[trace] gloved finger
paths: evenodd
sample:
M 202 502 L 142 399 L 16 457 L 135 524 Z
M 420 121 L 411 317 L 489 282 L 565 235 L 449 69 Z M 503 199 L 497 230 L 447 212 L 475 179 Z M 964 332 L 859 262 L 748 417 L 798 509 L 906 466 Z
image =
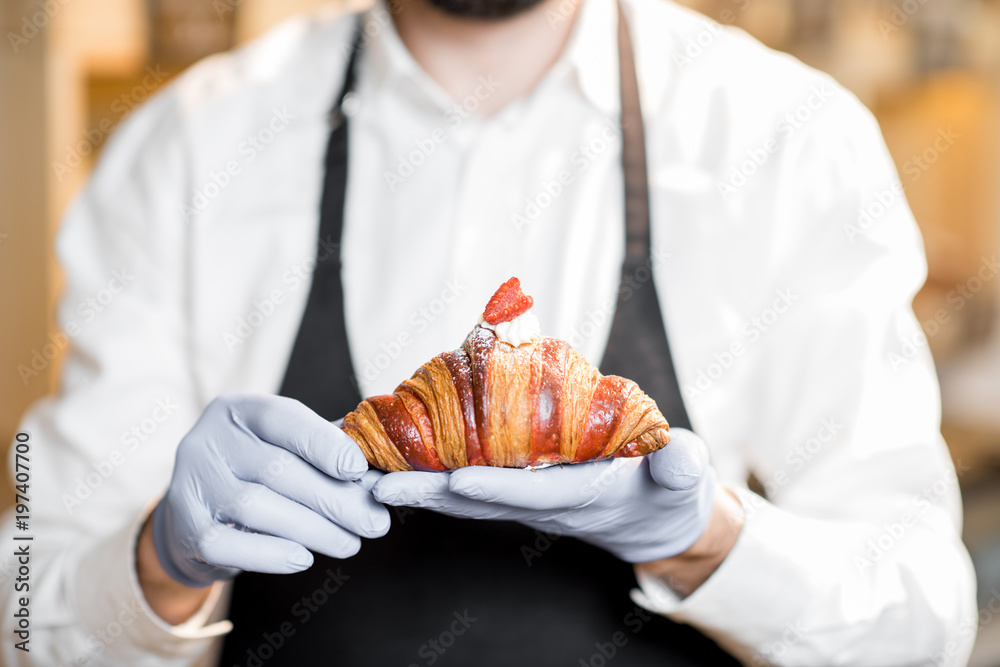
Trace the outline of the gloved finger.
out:
M 309 549 L 336 558 L 346 558 L 357 553 L 360 548 L 360 539 L 357 535 L 334 523 L 306 507 L 263 486 L 249 483 L 243 483 L 244 488 L 238 501 L 225 518 L 252 530 L 293 541 Z
M 410 471 L 389 473 L 385 475 L 375 483 L 372 492 L 377 502 L 392 505 L 408 505 L 419 502 L 423 498 L 430 495 L 443 493 L 448 491 L 448 473 Z
M 700 437 L 687 429 L 675 428 L 670 430 L 671 440 L 666 446 L 648 456 L 651 476 L 661 486 L 669 490 L 681 491 L 690 489 L 697 485 L 709 467 L 709 455 L 707 447 Z
M 235 568 L 240 570 L 276 574 L 289 574 L 302 571 L 311 566 L 314 560 L 312 554 L 304 547 L 292 541 L 268 535 L 244 532 L 235 528 L 219 525 L 214 533 L 203 539 L 200 556 L 211 566 Z
M 341 430 L 296 400 L 278 396 L 249 395 L 229 402 L 231 416 L 234 422 L 263 440 L 292 452 L 329 475 L 347 481 L 358 479 L 368 470 L 368 463 L 359 446 Z
M 386 534 L 391 523 L 388 509 L 375 501 L 372 495 L 357 483 L 343 481 L 331 478 L 298 457 L 286 451 L 261 443 L 261 451 L 255 456 L 245 456 L 232 463 L 232 471 L 239 479 L 260 484 L 314 511 L 344 528 L 363 537 L 375 538 Z
M 370 493 L 377 481 L 383 477 L 386 473 L 380 470 L 375 469 L 371 469 L 364 474 L 361 479 L 353 481 L 354 483 L 360 486 Z
M 433 510 L 451 516 L 475 519 L 504 519 L 517 520 L 526 512 L 496 504 L 486 503 L 466 498 L 452 492 L 448 487 L 448 474 L 436 472 L 424 472 L 408 471 L 387 474 L 374 485 L 373 492 L 376 500 L 389 505 L 414 507 Z
M 464 497 L 480 501 L 539 511 L 580 508 L 591 503 L 607 489 L 634 473 L 642 460 L 637 458 L 619 458 L 601 461 L 557 466 L 540 469 L 511 469 L 481 466 L 463 468 L 453 472 L 450 477 L 450 490 Z

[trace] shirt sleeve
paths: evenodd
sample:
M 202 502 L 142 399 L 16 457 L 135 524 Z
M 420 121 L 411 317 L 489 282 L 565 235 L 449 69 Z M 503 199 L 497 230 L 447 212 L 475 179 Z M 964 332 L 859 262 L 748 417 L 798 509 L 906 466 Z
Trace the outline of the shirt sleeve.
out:
M 201 610 L 185 624 L 172 627 L 156 617 L 142 597 L 135 572 L 135 538 L 151 504 L 168 485 L 177 444 L 198 417 L 205 401 L 196 391 L 186 344 L 185 218 L 182 214 L 187 170 L 182 115 L 169 88 L 130 116 L 112 138 L 90 182 L 68 211 L 55 244 L 66 279 L 58 314 L 60 330 L 18 368 L 25 385 L 35 384 L 59 350 L 67 350 L 56 395 L 34 404 L 18 429 L 28 435 L 30 517 L 25 535 L 31 535 L 29 587 L 17 593 L 8 583 L 0 587 L 0 606 L 3 610 L 2 663 L 9 665 L 194 665 L 206 655 L 213 636 L 228 631 L 228 623 L 209 623 L 220 607 L 221 588 L 217 586 Z M 29 651 L 18 650 L 11 640 L 22 598 L 27 597 L 30 619 Z M 9 513 L 3 519 L 0 540 L 13 545 L 14 519 Z M 8 553 L 0 577 L 13 578 L 19 571 Z
M 824 83 L 837 89 L 832 100 L 781 144 L 767 170 L 751 179 L 729 203 L 732 209 L 745 208 L 761 232 L 772 235 L 764 280 L 777 298 L 735 367 L 700 398 L 691 398 L 697 413 L 730 420 L 736 448 L 765 488 L 767 499 L 740 488 L 746 520 L 737 544 L 717 571 L 686 599 L 679 599 L 660 581 L 641 575 L 633 599 L 647 608 L 699 627 L 748 663 L 791 665 L 964 665 L 978 629 L 974 572 L 961 538 L 961 505 L 957 473 L 940 433 L 940 398 L 933 362 L 910 302 L 927 274 L 922 242 L 875 119 L 854 97 L 829 80 Z

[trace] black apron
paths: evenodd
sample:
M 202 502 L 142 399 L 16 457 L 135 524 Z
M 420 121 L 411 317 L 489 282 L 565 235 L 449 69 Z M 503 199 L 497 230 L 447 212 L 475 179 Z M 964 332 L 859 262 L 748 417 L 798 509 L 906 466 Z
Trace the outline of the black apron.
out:
M 629 600 L 629 591 L 636 586 L 632 566 L 599 549 L 572 538 L 547 535 L 515 523 L 457 519 L 422 510 L 391 508 L 392 526 L 386 537 L 364 541 L 359 555 L 341 561 L 318 555 L 311 570 L 293 575 L 239 574 L 234 583 L 230 614 L 235 629 L 226 637 L 221 663 L 222 667 L 333 666 L 598 667 L 610 662 L 625 667 L 739 664 L 697 631 L 641 609 Z M 619 8 L 619 43 L 622 90 L 623 164 L 626 181 L 626 255 L 610 339 L 599 370 L 634 379 L 655 400 L 672 426 L 690 426 L 679 390 L 651 272 L 648 195 L 643 130 L 628 30 Z M 331 421 L 354 409 L 361 399 L 354 381 L 344 317 L 340 257 L 327 250 L 341 238 L 347 178 L 348 121 L 337 106 L 327 154 L 317 263 L 304 315 L 280 394 L 298 399 Z M 357 41 L 339 102 L 352 90 Z

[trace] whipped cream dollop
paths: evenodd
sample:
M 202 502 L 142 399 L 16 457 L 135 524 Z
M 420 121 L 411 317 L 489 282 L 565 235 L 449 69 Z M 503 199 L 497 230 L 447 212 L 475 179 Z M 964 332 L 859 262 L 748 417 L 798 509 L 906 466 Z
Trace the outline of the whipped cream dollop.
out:
M 480 326 L 494 331 L 500 341 L 516 347 L 533 342 L 541 338 L 539 320 L 529 311 L 508 322 L 503 322 L 493 325 L 480 318 Z

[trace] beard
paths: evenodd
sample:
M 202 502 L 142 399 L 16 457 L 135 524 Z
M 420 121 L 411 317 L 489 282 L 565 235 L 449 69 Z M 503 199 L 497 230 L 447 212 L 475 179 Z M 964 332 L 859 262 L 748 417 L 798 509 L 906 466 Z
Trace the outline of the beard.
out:
M 449 15 L 461 18 L 488 20 L 502 19 L 507 18 L 538 5 L 543 0 L 428 0 L 429 4 Z

